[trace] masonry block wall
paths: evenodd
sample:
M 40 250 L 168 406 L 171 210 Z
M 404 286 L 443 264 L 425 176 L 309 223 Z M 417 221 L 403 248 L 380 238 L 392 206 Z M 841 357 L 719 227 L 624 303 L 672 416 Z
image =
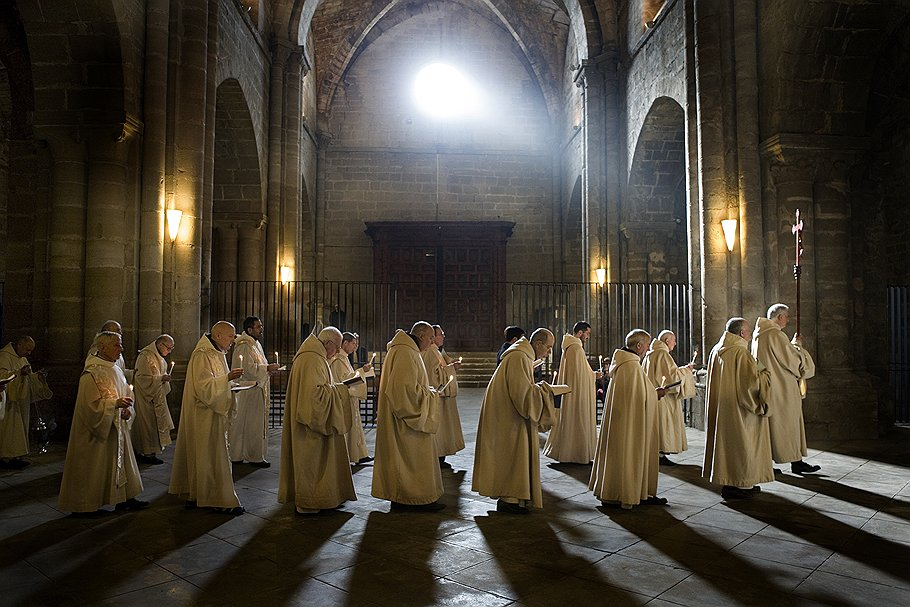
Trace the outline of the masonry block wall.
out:
M 364 222 L 391 218 L 420 221 L 475 220 L 515 221 L 514 235 L 508 240 L 508 280 L 553 280 L 550 262 L 554 254 L 554 228 L 552 219 L 553 175 L 551 124 L 541 92 L 526 69 L 511 38 L 488 21 L 465 11 L 440 4 L 392 27 L 357 56 L 334 97 L 325 129 L 329 143 L 322 152 L 318 191 L 324 214 L 324 233 L 317 237 L 324 245 L 324 279 L 365 280 L 372 278 L 371 240 L 364 234 Z M 483 97 L 480 117 L 462 121 L 433 121 L 414 106 L 412 95 L 413 80 L 422 67 L 435 61 L 448 62 L 476 83 Z

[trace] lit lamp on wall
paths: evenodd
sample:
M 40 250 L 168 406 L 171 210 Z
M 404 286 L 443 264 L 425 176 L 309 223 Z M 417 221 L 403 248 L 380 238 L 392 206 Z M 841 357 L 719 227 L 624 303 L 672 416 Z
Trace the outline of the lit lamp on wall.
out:
M 280 266 L 280 282 L 285 285 L 292 281 L 293 276 L 292 275 L 292 269 L 288 266 Z
M 729 252 L 733 251 L 736 241 L 736 237 L 737 219 L 727 219 L 721 221 L 722 227 L 727 248 Z
M 166 217 L 168 233 L 172 242 L 175 242 L 178 235 L 183 212 L 182 210 L 172 208 L 166 210 Z
M 600 267 L 595 269 L 596 279 L 599 285 L 602 287 L 605 285 L 606 279 L 606 268 Z

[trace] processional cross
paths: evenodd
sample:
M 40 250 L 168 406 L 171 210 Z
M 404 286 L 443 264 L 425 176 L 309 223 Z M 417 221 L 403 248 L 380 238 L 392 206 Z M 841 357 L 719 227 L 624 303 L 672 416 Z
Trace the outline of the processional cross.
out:
M 800 212 L 797 208 L 795 215 L 795 222 L 791 227 L 791 231 L 795 237 L 795 262 L 793 266 L 793 274 L 796 281 L 796 298 L 795 315 L 796 325 L 795 336 L 800 336 L 800 290 L 801 268 L 801 259 L 803 252 L 802 234 L 804 225 L 800 217 Z

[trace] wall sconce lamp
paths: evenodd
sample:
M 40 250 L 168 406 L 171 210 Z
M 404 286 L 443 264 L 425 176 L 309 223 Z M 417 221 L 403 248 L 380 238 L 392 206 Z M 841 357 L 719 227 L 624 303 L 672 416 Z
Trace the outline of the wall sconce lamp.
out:
M 286 266 L 280 266 L 280 281 L 282 285 L 288 284 L 292 279 L 292 271 L 290 267 Z
M 166 210 L 166 216 L 168 233 L 172 242 L 175 242 L 179 232 L 180 224 L 182 220 L 183 211 L 181 210 L 172 208 Z
M 596 279 L 601 288 L 604 286 L 606 281 L 606 268 L 600 267 L 595 269 Z
M 732 253 L 736 242 L 736 237 L 737 219 L 727 219 L 721 221 L 721 223 L 728 251 Z

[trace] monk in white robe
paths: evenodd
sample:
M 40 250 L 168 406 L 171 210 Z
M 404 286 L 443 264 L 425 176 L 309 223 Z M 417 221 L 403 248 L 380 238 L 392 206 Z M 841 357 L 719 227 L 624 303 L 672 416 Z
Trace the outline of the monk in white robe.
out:
M 791 464 L 791 472 L 798 474 L 817 472 L 821 466 L 807 464 L 801 459 L 808 454 L 800 388 L 800 382 L 815 376 L 815 365 L 813 359 L 801 346 L 801 340 L 796 336 L 790 342 L 783 331 L 789 321 L 789 308 L 783 304 L 773 304 L 768 311 L 767 318 L 758 318 L 752 340 L 752 355 L 771 372 L 772 384 L 769 406 L 773 414 L 769 419 L 773 462 Z
M 657 408 L 658 413 L 660 465 L 676 465 L 665 455 L 683 452 L 688 449 L 683 411 L 683 399 L 694 394 L 695 381 L 692 371 L 694 365 L 678 366 L 671 355 L 677 344 L 675 333 L 664 329 L 653 342 L 643 360 L 643 367 L 650 381 L 656 386 L 670 385 L 679 382 L 680 384 L 667 389 L 663 398 L 659 400 Z
M 603 377 L 602 371 L 593 371 L 587 359 L 584 347 L 591 334 L 591 324 L 580 320 L 573 328 L 573 333 L 564 335 L 562 343 L 562 353 L 556 383 L 568 385 L 572 391 L 562 396 L 557 422 L 549 434 L 544 449 L 544 455 L 554 460 L 565 463 L 589 464 L 593 459 L 597 443 L 596 424 L 596 381 Z
M 94 336 L 93 341 L 87 352 L 86 363 L 89 357 L 97 355 L 99 338 L 103 332 L 116 332 L 122 336 L 122 328 L 119 322 L 114 320 L 108 320 L 101 326 L 101 331 Z M 116 363 L 123 371 L 127 381 L 132 382 L 134 370 L 126 368 L 125 361 L 121 353 L 116 362 Z
M 367 397 L 366 382 L 359 382 L 350 386 L 349 390 L 352 422 L 350 430 L 344 436 L 350 464 L 365 464 L 374 460 L 368 453 L 360 408 L 360 402 Z M 358 349 L 360 339 L 356 333 L 344 332 L 342 336 L 342 344 L 340 349 L 329 361 L 330 368 L 336 381 L 343 381 L 353 378 L 356 374 L 350 360 L 350 355 Z M 372 369 L 372 364 L 368 363 L 361 368 L 361 377 Z
M 136 361 L 134 373 L 134 387 L 136 416 L 132 426 L 132 441 L 137 454 L 137 461 L 155 466 L 164 462 L 156 456 L 172 443 L 171 435 L 174 425 L 167 401 L 167 397 L 171 389 L 167 365 L 165 358 L 173 349 L 175 345 L 173 338 L 169 335 L 163 334 L 140 351 Z
M 379 499 L 391 500 L 393 510 L 441 510 L 445 505 L 436 501 L 445 493 L 435 448 L 434 435 L 439 425 L 439 404 L 436 392 L 430 385 L 421 355 L 433 342 L 434 330 L 429 323 L 417 321 L 409 333 L 399 329 L 388 345 L 380 379 L 374 470 L 371 495 Z
M 348 388 L 333 377 L 328 361 L 341 347 L 342 333 L 333 327 L 326 327 L 317 336 L 311 335 L 303 342 L 295 355 L 289 380 L 283 421 L 278 500 L 282 503 L 293 502 L 298 514 L 313 514 L 325 509 L 333 509 L 348 501 L 356 498 L 344 435 L 350 430 L 352 419 Z
M 107 504 L 115 505 L 117 510 L 136 510 L 147 508 L 149 503 L 135 498 L 143 489 L 130 438 L 130 428 L 133 418 L 133 401 L 130 387 L 121 369 L 115 362 L 122 352 L 121 336 L 114 332 L 103 332 L 99 338 L 97 356 L 90 356 L 80 379 L 66 456 L 58 503 L 59 509 L 79 514 L 92 514 Z
M 435 333 L 433 342 L 422 355 L 431 386 L 438 388 L 445 386 L 443 390 L 438 392 L 440 416 L 439 428 L 435 435 L 436 451 L 441 468 L 451 469 L 452 465 L 445 461 L 446 455 L 453 455 L 465 447 L 459 412 L 457 406 L 457 396 L 458 392 L 457 373 L 461 366 L 461 362 L 449 356 L 443 348 L 445 334 L 441 326 L 433 325 Z
M 667 499 L 656 497 L 658 478 L 658 440 L 657 401 L 660 393 L 641 368 L 641 360 L 647 351 L 651 338 L 647 332 L 636 328 L 626 336 L 626 347 L 614 352 L 609 370 L 611 380 L 605 398 L 605 407 L 589 487 L 603 504 L 618 504 L 625 510 L 641 503 L 658 505 L 667 504 Z
M 541 328 L 534 331 L 529 339 L 522 337 L 506 350 L 490 381 L 482 403 L 478 425 L 472 486 L 472 491 L 497 500 L 497 511 L 510 514 L 528 514 L 528 506 L 543 508 L 540 474 L 538 432 L 549 430 L 555 417 L 552 394 L 544 383 L 534 384 L 533 364 L 536 359 L 547 358 L 556 340 L 550 331 Z
M 268 437 L 268 417 L 270 405 L 270 376 L 278 372 L 279 363 L 269 363 L 260 342 L 264 331 L 264 323 L 257 317 L 250 316 L 245 319 L 243 332 L 235 338 L 231 367 L 243 369 L 241 380 L 256 381 L 256 387 L 235 394 L 237 412 L 229 427 L 229 443 L 230 459 L 235 463 L 241 463 L 245 460 L 255 467 L 267 468 L 271 463 L 267 461 Z
M 235 337 L 234 325 L 225 321 L 220 321 L 212 327 L 212 332 L 201 337 L 192 353 L 188 364 L 172 471 L 168 492 L 174 494 L 188 494 L 186 508 L 209 507 L 226 514 L 241 515 L 244 511 L 234 489 L 231 464 L 228 451 L 227 433 L 230 420 L 236 411 L 230 382 L 240 377 L 243 371 L 239 368 L 229 370 L 225 355 Z
M 6 386 L 6 402 L 5 413 L 0 419 L 0 468 L 11 469 L 22 469 L 31 463 L 21 458 L 29 453 L 28 434 L 30 419 L 32 368 L 27 358 L 34 351 L 35 343 L 31 337 L 23 336 L 0 349 L 0 380 L 15 376 Z
M 721 494 L 726 499 L 750 498 L 760 490 L 759 483 L 774 481 L 768 418 L 770 412 L 766 403 L 771 389 L 771 376 L 767 369 L 760 370 L 749 350 L 751 327 L 745 319 L 735 316 L 727 322 L 726 330 L 711 352 L 708 362 L 706 405 L 707 426 L 705 439 L 706 443 L 702 476 L 711 482 L 722 485 Z

